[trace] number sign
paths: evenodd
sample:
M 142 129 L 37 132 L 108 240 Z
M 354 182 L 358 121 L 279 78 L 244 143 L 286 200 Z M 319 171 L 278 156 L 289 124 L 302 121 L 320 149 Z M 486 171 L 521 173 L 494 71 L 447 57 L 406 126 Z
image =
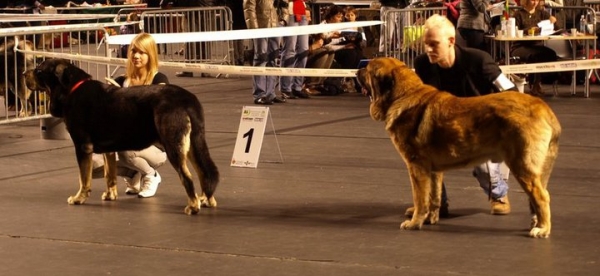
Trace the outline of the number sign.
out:
M 248 106 L 244 106 L 242 113 L 233 155 L 231 162 L 231 166 L 238 167 L 248 167 L 255 168 L 257 167 L 264 136 L 267 121 L 269 113 L 269 107 Z

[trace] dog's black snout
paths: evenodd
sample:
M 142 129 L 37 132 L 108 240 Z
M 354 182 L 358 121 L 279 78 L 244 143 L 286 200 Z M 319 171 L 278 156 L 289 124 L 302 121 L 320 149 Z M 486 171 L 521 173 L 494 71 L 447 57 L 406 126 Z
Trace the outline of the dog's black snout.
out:
M 39 75 L 43 72 L 42 71 L 41 69 L 36 69 L 38 68 L 34 69 L 34 73 L 35 75 Z

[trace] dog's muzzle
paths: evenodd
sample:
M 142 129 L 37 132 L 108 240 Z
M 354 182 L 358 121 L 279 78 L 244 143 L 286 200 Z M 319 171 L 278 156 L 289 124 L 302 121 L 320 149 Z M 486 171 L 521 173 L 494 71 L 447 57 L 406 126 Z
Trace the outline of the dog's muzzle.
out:
M 366 69 L 363 68 L 358 70 L 356 75 L 358 82 L 361 87 L 361 93 L 366 96 L 368 96 L 371 101 L 372 101 L 372 97 L 370 89 L 367 87 L 365 79 Z

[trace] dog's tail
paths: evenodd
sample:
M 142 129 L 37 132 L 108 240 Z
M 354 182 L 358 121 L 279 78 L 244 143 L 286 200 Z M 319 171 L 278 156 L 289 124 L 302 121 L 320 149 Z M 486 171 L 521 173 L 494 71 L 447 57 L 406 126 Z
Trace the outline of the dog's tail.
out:
M 189 112 L 188 115 L 191 121 L 192 127 L 190 135 L 190 149 L 188 156 L 192 162 L 197 173 L 200 179 L 200 184 L 203 192 L 209 200 L 213 195 L 219 182 L 219 172 L 217 167 L 210 155 L 206 141 L 202 107 L 198 115 L 194 112 Z

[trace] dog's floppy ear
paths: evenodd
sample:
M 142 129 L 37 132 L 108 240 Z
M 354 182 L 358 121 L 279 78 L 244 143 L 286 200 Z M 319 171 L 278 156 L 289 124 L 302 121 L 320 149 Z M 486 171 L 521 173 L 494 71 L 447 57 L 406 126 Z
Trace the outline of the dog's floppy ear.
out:
M 385 60 L 378 60 L 370 69 L 370 85 L 372 92 L 372 102 L 370 110 L 371 117 L 375 120 L 379 120 L 380 121 L 385 120 L 389 107 L 393 101 L 394 78 L 390 66 L 391 64 Z
M 389 67 L 389 64 L 385 63 L 381 63 L 377 65 L 374 71 L 373 78 L 374 76 L 375 84 L 374 82 L 375 89 L 378 89 L 378 96 L 385 96 L 393 90 L 394 84 L 394 77 Z
M 54 73 L 57 78 L 62 85 L 68 85 L 68 80 L 67 75 L 65 71 L 67 70 L 68 66 L 68 65 L 61 63 L 60 63 L 56 65 L 54 69 Z
M 64 72 L 67 67 L 67 65 L 60 63 L 54 67 L 54 75 L 60 80 L 62 77 Z
M 79 81 L 88 79 L 92 79 L 91 75 L 90 75 L 83 70 L 76 66 L 72 64 L 67 60 L 59 60 L 56 64 L 54 68 L 54 73 L 62 86 L 70 88 Z

